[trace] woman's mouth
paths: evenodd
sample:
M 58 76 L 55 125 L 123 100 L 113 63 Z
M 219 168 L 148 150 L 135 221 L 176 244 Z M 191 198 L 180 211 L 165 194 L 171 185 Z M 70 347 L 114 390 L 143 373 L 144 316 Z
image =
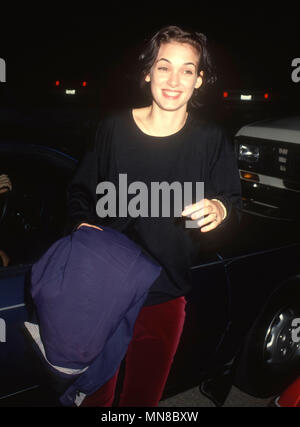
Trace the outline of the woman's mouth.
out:
M 169 90 L 163 89 L 162 92 L 163 96 L 168 99 L 175 100 L 179 98 L 182 92 L 180 91 Z

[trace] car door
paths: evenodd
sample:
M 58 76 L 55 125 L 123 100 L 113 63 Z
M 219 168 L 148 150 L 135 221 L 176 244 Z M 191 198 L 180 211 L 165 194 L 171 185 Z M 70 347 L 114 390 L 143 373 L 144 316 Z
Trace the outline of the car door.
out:
M 1 169 L 7 168 L 13 184 L 13 191 L 7 197 L 5 208 L 5 215 L 0 215 L 1 220 L 0 248 L 5 250 L 9 255 L 11 262 L 8 267 L 0 267 L 0 405 L 10 396 L 19 394 L 38 387 L 41 382 L 41 373 L 32 344 L 25 334 L 24 329 L 24 321 L 31 320 L 33 309 L 29 291 L 31 266 L 44 252 L 49 246 L 61 236 L 64 220 L 64 200 L 66 187 L 76 163 L 74 159 L 58 151 L 46 147 L 14 143 L 0 144 Z
M 26 283 L 28 280 L 29 267 L 22 267 L 1 268 L 0 273 L 0 375 L 1 379 L 0 384 L 0 399 L 36 387 L 36 377 L 35 366 L 32 362 L 32 351 L 26 340 L 23 330 L 23 322 L 28 320 L 29 312 L 25 302 L 25 298 Z
M 221 345 L 222 339 L 228 325 L 229 317 L 229 291 L 226 273 L 222 259 L 216 254 L 210 254 L 205 260 L 203 257 L 201 263 L 194 265 L 191 270 L 192 284 L 192 290 L 186 297 L 187 301 L 186 310 L 186 319 L 181 339 L 169 376 L 164 392 L 163 399 L 193 387 L 199 384 L 201 379 L 216 362 L 217 352 L 218 346 Z

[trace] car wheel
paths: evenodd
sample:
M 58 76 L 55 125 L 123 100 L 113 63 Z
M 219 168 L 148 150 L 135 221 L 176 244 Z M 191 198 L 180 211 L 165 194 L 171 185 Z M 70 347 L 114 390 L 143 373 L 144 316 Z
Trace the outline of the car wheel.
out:
M 296 318 L 300 318 L 300 293 L 298 289 L 292 289 L 288 288 L 283 292 L 278 293 L 269 303 L 255 322 L 250 332 L 247 337 L 240 356 L 235 377 L 235 384 L 243 391 L 257 397 L 268 397 L 273 396 L 279 393 L 292 381 L 300 374 L 300 343 L 293 340 L 292 333 L 292 321 Z

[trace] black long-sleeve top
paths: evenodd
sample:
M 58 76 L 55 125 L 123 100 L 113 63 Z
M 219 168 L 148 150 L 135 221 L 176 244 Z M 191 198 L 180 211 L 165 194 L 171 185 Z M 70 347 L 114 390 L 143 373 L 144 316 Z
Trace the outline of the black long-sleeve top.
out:
M 187 294 L 191 289 L 190 268 L 201 244 L 206 239 L 203 235 L 215 232 L 201 233 L 200 229 L 189 229 L 185 227 L 185 220 L 175 217 L 172 203 L 169 217 L 163 216 L 160 209 L 159 217 L 151 217 L 151 199 L 150 194 L 151 182 L 181 183 L 192 182 L 204 182 L 204 197 L 210 199 L 219 199 L 227 209 L 227 217 L 217 229 L 225 227 L 241 204 L 241 192 L 239 175 L 236 161 L 230 140 L 222 128 L 217 125 L 193 118 L 190 113 L 183 128 L 175 134 L 165 137 L 156 137 L 145 134 L 135 123 L 130 109 L 116 114 L 99 122 L 95 138 L 80 162 L 74 177 L 68 189 L 67 207 L 68 223 L 65 231 L 74 231 L 79 224 L 83 222 L 98 225 L 109 226 L 123 232 L 141 246 L 145 252 L 163 267 L 161 275 L 152 286 L 145 304 L 150 305 L 166 301 Z M 102 218 L 98 216 L 97 203 L 103 195 L 96 194 L 97 184 L 106 181 L 112 182 L 118 190 L 119 174 L 126 174 L 128 184 L 139 181 L 146 184 L 149 191 L 148 217 L 140 216 L 136 218 L 118 216 L 119 212 L 118 206 L 119 195 L 117 190 L 116 197 L 116 217 Z M 139 193 L 127 195 L 128 202 Z M 197 201 L 193 192 L 193 203 Z M 124 192 L 120 195 L 125 198 Z

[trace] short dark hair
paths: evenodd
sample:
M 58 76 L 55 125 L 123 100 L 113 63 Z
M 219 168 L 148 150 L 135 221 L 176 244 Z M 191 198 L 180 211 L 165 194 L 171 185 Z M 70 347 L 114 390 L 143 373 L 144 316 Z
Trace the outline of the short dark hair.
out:
M 183 29 L 177 26 L 169 25 L 161 29 L 154 34 L 151 39 L 147 41 L 142 53 L 140 54 L 139 58 L 141 69 L 141 86 L 145 86 L 145 78 L 149 73 L 157 57 L 161 44 L 175 41 L 181 43 L 185 43 L 189 44 L 195 48 L 199 54 L 199 61 L 197 73 L 199 75 L 202 70 L 203 72 L 203 83 L 200 89 L 201 90 L 207 86 L 215 83 L 217 78 L 214 65 L 212 63 L 211 57 L 208 50 L 207 43 L 207 38 L 204 34 L 191 30 Z M 193 95 L 192 105 L 196 106 L 198 104 L 196 103 Z

